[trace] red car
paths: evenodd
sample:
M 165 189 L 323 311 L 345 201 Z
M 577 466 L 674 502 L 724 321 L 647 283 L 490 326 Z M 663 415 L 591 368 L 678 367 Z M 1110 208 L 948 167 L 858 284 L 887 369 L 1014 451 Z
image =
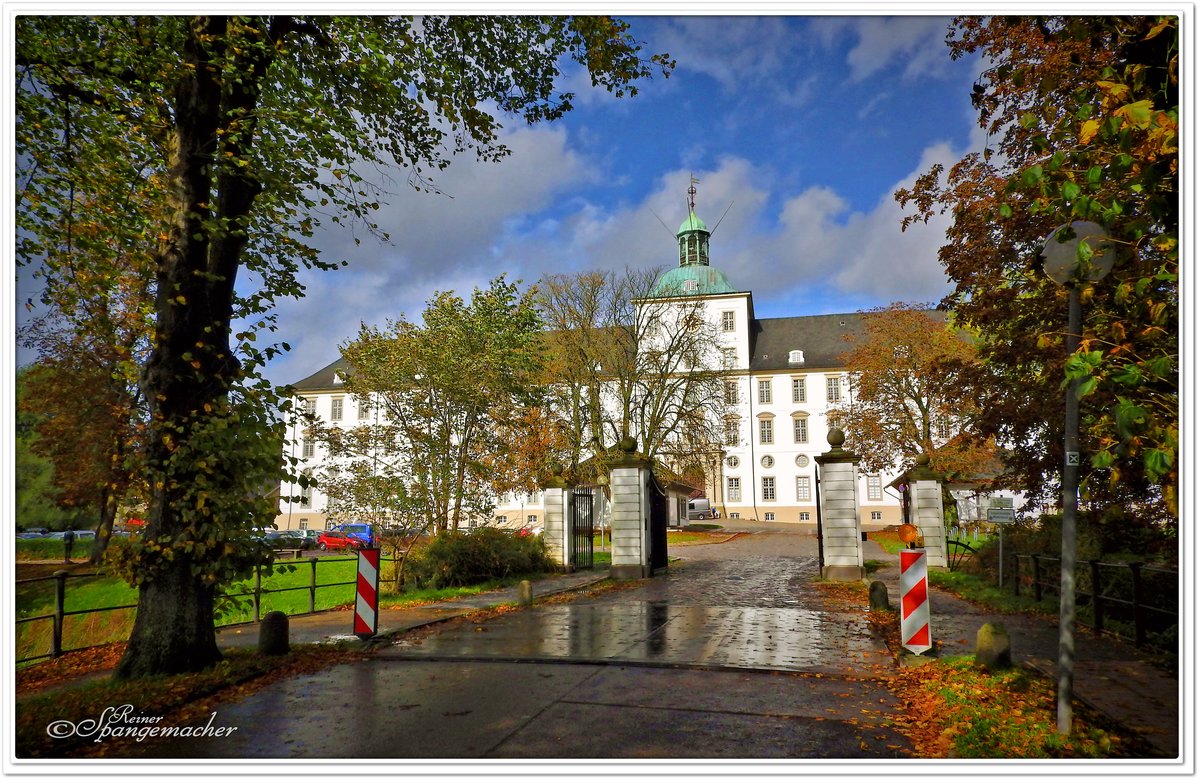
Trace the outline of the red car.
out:
M 317 548 L 322 551 L 342 549 L 355 550 L 359 549 L 365 546 L 363 542 L 356 538 L 339 531 L 324 531 L 317 539 Z

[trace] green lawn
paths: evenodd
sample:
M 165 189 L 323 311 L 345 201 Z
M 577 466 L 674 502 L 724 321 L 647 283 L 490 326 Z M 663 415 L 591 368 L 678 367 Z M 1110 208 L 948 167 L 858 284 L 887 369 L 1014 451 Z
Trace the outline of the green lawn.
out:
M 264 569 L 260 587 L 265 590 L 299 589 L 261 594 L 260 615 L 276 610 L 289 614 L 306 613 L 309 607 L 309 587 L 313 573 L 312 560 L 317 560 L 315 606 L 318 611 L 352 603 L 355 594 L 356 556 L 322 556 L 278 563 L 273 569 Z M 68 650 L 127 639 L 132 627 L 134 609 L 123 609 L 69 616 L 64 619 L 63 647 Z M 68 577 L 65 594 L 66 612 L 136 604 L 137 590 L 112 577 Z M 381 574 L 381 606 L 392 607 L 439 601 L 472 595 L 513 585 L 519 581 L 548 575 L 522 575 L 466 587 L 409 591 L 400 594 L 390 591 L 390 563 L 385 560 Z M 253 620 L 252 592 L 255 580 L 251 576 L 226 589 L 231 596 L 222 600 L 216 625 L 246 622 Z M 48 580 L 20 585 L 17 590 L 17 618 L 53 613 L 55 582 Z M 50 651 L 52 622 L 46 619 L 17 625 L 16 657 L 21 658 L 41 655 Z M 612 554 L 598 551 L 594 555 L 596 564 L 609 563 Z
M 296 614 L 308 611 L 310 582 L 312 574 L 311 558 L 277 565 L 274 569 L 265 569 L 260 586 L 265 589 L 303 588 L 281 593 L 264 593 L 261 597 L 260 615 L 273 610 Z M 71 649 L 126 639 L 132 627 L 134 609 L 122 609 L 64 617 L 63 648 Z M 104 576 L 67 578 L 64 606 L 66 612 L 136 604 L 137 590 L 115 578 Z M 352 557 L 321 557 L 316 567 L 317 585 L 316 594 L 316 609 L 321 610 L 349 603 L 353 600 L 356 559 Z M 221 600 L 217 625 L 251 621 L 253 617 L 252 592 L 254 581 L 252 576 L 226 589 L 230 597 Z M 41 581 L 17 587 L 16 606 L 18 618 L 53 613 L 55 582 Z M 16 657 L 20 658 L 44 654 L 50 651 L 52 623 L 48 618 L 17 625 Z

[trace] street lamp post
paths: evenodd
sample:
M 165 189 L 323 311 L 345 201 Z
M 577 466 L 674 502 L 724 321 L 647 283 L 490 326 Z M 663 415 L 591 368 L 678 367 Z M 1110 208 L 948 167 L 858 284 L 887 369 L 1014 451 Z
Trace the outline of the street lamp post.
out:
M 1078 435 L 1079 416 L 1078 379 L 1072 379 L 1067 389 L 1065 405 L 1064 460 L 1062 480 L 1062 533 L 1057 712 L 1057 729 L 1060 734 L 1069 734 L 1071 729 L 1074 652 L 1076 526 L 1080 457 Z M 1115 252 L 1102 227 L 1092 222 L 1077 221 L 1055 229 L 1046 240 L 1042 253 L 1045 273 L 1056 283 L 1067 288 L 1069 296 L 1068 328 L 1066 350 L 1068 358 L 1077 350 L 1081 339 L 1082 321 L 1079 283 L 1085 281 L 1095 281 L 1104 277 L 1112 268 Z

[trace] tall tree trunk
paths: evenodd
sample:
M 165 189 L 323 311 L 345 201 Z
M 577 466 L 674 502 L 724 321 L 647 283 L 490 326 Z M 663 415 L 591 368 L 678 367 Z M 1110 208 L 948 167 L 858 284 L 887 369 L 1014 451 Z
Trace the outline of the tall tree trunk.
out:
M 102 560 L 110 542 L 119 502 L 119 494 L 114 485 L 108 485 L 102 493 L 101 516 L 96 531 L 89 560 L 90 564 L 97 564 Z
M 148 540 L 169 539 L 189 532 L 188 520 L 181 516 L 194 459 L 211 453 L 188 451 L 198 430 L 226 398 L 241 370 L 229 347 L 235 278 L 247 239 L 248 214 L 261 188 L 256 181 L 222 167 L 214 180 L 214 165 L 221 150 L 233 159 L 245 158 L 253 137 L 252 109 L 256 105 L 269 47 L 233 47 L 227 18 L 203 17 L 191 20 L 184 50 L 189 76 L 178 81 L 173 97 L 176 141 L 169 176 L 174 214 L 169 237 L 158 261 L 155 342 L 142 382 L 151 413 L 147 459 L 151 481 L 150 513 L 144 535 Z M 175 549 L 170 556 L 157 555 L 139 591 L 139 605 L 128 647 L 114 674 L 121 678 L 201 670 L 221 658 L 215 639 L 213 603 L 216 586 L 203 578 L 207 558 L 191 549 Z M 249 58 L 236 74 L 221 70 L 228 61 L 226 47 Z M 227 116 L 242 122 L 236 138 L 220 129 Z M 223 482 L 234 489 L 242 488 L 235 474 L 225 474 Z M 171 462 L 182 452 L 182 462 Z

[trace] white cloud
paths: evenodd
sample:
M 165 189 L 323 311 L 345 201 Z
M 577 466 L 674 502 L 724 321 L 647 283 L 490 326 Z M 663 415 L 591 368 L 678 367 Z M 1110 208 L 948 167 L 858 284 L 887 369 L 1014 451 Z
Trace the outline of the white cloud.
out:
M 435 182 L 447 195 L 414 192 L 404 184 L 377 215 L 381 229 L 391 236 L 385 245 L 360 230 L 328 224 L 315 240 L 326 260 L 349 259 L 350 265 L 337 271 L 307 273 L 303 279 L 308 288 L 305 299 L 282 302 L 279 307 L 280 335 L 294 348 L 291 354 L 274 362 L 267 372 L 274 381 L 291 382 L 308 375 L 337 357 L 336 345 L 355 335 L 360 321 L 375 325 L 403 314 L 410 319 L 418 318 L 426 300 L 437 290 L 455 289 L 465 294 L 511 267 L 498 262 L 496 251 L 510 231 L 525 232 L 520 227 L 529 214 L 537 213 L 572 187 L 595 176 L 594 170 L 581 156 L 568 147 L 565 129 L 539 126 L 504 133 L 504 140 L 514 153 L 500 164 L 483 164 L 466 157 L 453 163 Z
M 858 82 L 884 69 L 902 67 L 902 76 L 907 79 L 929 76 L 938 77 L 947 71 L 948 54 L 944 41 L 949 19 L 944 17 L 920 16 L 905 16 L 891 17 L 865 16 L 861 17 L 822 18 L 813 21 L 813 29 L 819 41 L 829 48 L 834 47 L 847 34 L 854 36 L 858 42 L 846 54 L 846 63 L 850 68 L 849 81 Z

